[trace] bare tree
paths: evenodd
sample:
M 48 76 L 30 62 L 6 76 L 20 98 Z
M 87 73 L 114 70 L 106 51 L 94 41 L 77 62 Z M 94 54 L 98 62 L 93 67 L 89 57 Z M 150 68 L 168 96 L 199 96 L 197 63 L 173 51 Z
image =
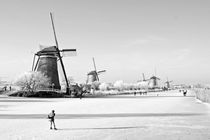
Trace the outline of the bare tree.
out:
M 67 79 L 69 85 L 74 84 L 75 84 L 75 81 L 73 77 L 72 76 L 68 76 Z M 64 79 L 62 79 L 62 84 L 61 82 L 62 86 L 66 87 L 66 80 Z
M 49 78 L 42 73 L 41 72 L 37 72 L 31 71 L 33 72 L 27 72 L 22 75 L 16 80 L 15 84 L 20 87 L 23 89 L 21 90 L 26 90 L 30 92 L 33 92 L 37 90 L 38 89 L 46 88 L 50 86 Z
M 96 81 L 95 81 L 91 84 L 91 88 L 95 90 L 98 90 L 99 88 L 100 82 Z
M 110 85 L 106 83 L 102 83 L 99 85 L 99 89 L 103 91 L 104 91 L 108 90 Z
M 125 85 L 123 81 L 121 80 L 119 80 L 114 83 L 114 88 L 119 89 L 117 90 L 121 91 L 125 89 Z

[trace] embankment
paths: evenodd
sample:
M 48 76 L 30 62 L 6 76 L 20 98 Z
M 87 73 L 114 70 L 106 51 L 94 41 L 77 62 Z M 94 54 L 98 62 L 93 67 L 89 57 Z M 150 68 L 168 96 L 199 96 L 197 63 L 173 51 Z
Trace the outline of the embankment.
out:
M 194 90 L 196 95 L 196 98 L 204 102 L 210 103 L 210 89 L 205 89 L 201 88 L 203 89 L 196 89 Z

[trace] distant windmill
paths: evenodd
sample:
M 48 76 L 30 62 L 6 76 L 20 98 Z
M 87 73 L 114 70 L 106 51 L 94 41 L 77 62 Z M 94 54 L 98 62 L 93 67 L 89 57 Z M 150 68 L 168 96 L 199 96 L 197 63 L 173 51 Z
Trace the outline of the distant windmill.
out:
M 98 75 L 104 72 L 106 72 L 106 70 L 103 70 L 97 71 L 95 61 L 93 57 L 93 60 L 94 70 L 88 73 L 87 75 L 87 79 L 86 83 L 89 84 L 87 83 L 92 83 L 96 81 L 99 81 L 99 76 Z
M 169 89 L 170 87 L 170 83 L 174 81 L 169 81 L 167 76 L 167 81 L 165 82 L 166 84 L 166 88 Z
M 150 89 L 151 88 L 155 88 L 158 87 L 158 80 L 159 80 L 161 79 L 155 76 L 152 76 L 150 79 L 149 84 Z
M 51 85 L 50 87 L 52 87 L 56 89 L 61 89 L 60 83 L 59 80 L 57 64 L 57 61 L 61 61 L 60 62 L 65 79 L 66 83 L 66 92 L 69 93 L 69 84 L 67 78 L 66 72 L 64 66 L 64 64 L 62 58 L 68 54 L 68 53 L 71 54 L 76 53 L 76 49 L 67 49 L 59 50 L 58 43 L 55 30 L 52 14 L 51 12 L 50 14 L 51 20 L 54 34 L 55 42 L 56 46 L 52 46 L 43 48 L 34 55 L 33 63 L 32 68 L 33 71 L 40 71 L 43 73 L 50 79 Z M 38 58 L 36 64 L 35 63 L 35 59 L 36 55 Z
M 155 73 L 156 74 L 151 77 L 150 78 L 149 83 L 149 87 L 153 89 L 157 88 L 158 86 L 158 80 L 160 80 L 160 78 L 156 77 L 157 72 L 156 69 L 155 67 L 154 71 Z

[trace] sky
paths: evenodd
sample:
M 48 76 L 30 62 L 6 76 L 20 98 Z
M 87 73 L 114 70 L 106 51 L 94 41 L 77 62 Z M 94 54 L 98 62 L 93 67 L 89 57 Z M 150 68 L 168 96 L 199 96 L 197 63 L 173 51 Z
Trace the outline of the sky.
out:
M 1 43 L 0 47 L 1 51 L 0 60 L 0 78 L 12 81 L 19 75 L 27 71 L 31 71 L 33 56 L 39 49 L 39 45 L 55 45 L 49 12 L 53 13 L 57 36 L 60 49 L 77 49 L 77 56 L 73 57 L 63 57 L 67 75 L 73 77 L 76 82 L 85 82 L 88 72 L 93 70 L 92 56 L 95 58 L 96 64 L 98 70 L 106 70 L 106 72 L 100 75 L 100 82 L 113 82 L 118 80 L 122 80 L 126 82 L 135 82 L 142 79 L 142 72 L 148 78 L 154 75 L 158 76 L 164 83 L 167 78 L 173 80 L 174 84 L 187 84 L 210 83 L 210 66 L 209 62 L 210 58 L 210 1 L 208 0 L 52 0 L 0 0 L 0 37 Z M 64 78 L 61 75 L 60 79 Z

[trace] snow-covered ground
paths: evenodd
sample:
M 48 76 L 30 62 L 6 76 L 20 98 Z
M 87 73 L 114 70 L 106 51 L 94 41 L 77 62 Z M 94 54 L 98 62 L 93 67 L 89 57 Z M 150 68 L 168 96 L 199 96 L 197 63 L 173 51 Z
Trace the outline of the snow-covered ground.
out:
M 28 98 L 0 97 L 0 140 L 45 140 L 49 139 L 72 140 L 97 140 L 101 139 L 112 140 L 128 140 L 151 139 L 158 140 L 167 139 L 176 140 L 181 139 L 200 140 L 210 139 L 210 110 L 209 105 L 198 102 L 193 95 L 193 93 L 188 93 L 188 97 L 183 97 L 183 95 L 177 91 L 168 91 L 170 92 L 154 93 L 150 93 L 146 96 L 135 95 L 126 95 L 106 97 L 96 98 L 82 98 L 84 99 L 72 98 L 48 99 Z M 50 130 L 47 115 L 53 108 L 56 113 L 56 123 L 58 130 Z

